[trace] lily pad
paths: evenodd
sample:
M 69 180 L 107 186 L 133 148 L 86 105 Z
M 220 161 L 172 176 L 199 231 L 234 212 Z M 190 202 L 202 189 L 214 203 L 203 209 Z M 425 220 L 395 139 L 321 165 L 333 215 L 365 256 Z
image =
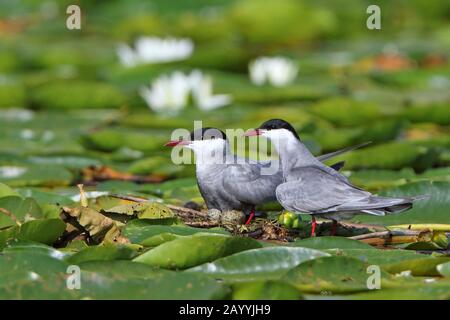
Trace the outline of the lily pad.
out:
M 332 256 L 333 257 L 324 257 L 307 261 L 292 269 L 281 279 L 291 284 L 304 292 L 316 292 L 314 293 L 327 292 L 330 294 L 364 291 L 368 290 L 368 279 L 371 274 L 368 270 L 368 265 L 361 261 L 353 258 Z M 384 274 L 380 273 L 381 277 Z
M 221 228 L 213 228 L 209 229 L 189 227 L 190 226 L 174 225 L 156 225 L 152 223 L 152 220 L 133 220 L 128 223 L 125 227 L 123 233 L 132 243 L 139 243 L 148 238 L 160 234 L 165 233 L 169 233 L 183 236 L 192 235 L 198 233 L 204 233 L 206 232 L 227 235 L 230 233 Z
M 444 263 L 439 265 L 438 264 L 436 268 L 440 274 L 446 277 L 450 277 L 450 262 L 448 262 Z
M 299 290 L 293 286 L 289 284 L 280 281 L 266 280 L 268 281 L 261 280 L 259 281 L 239 283 L 234 285 L 233 288 L 232 299 L 235 300 L 299 300 L 303 298 Z
M 122 245 L 118 245 L 106 244 L 107 245 L 95 246 L 89 247 L 78 252 L 68 258 L 66 262 L 73 264 L 78 264 L 83 262 L 92 261 L 98 261 L 121 260 L 129 260 L 136 256 L 135 251 L 126 246 Z
M 133 276 L 129 277 L 110 272 L 105 273 L 84 271 L 81 272 L 81 288 L 77 290 L 71 290 L 66 286 L 69 273 L 65 273 L 69 265 L 63 261 L 38 253 L 11 252 L 7 254 L 0 255 L 0 271 L 2 275 L 0 282 L 0 299 L 7 299 L 184 299 L 219 299 L 224 297 L 228 292 L 227 288 L 213 280 L 203 275 L 167 272 L 160 272 L 153 277 L 141 272 L 142 277 Z
M 18 174 L 12 175 L 8 177 L 1 177 L 2 181 L 6 182 L 10 186 L 14 187 L 37 186 L 52 187 L 69 185 L 73 178 L 72 173 L 62 166 L 56 165 L 50 165 L 52 166 L 31 164 L 24 166 L 17 166 Z
M 346 249 L 376 249 L 368 244 L 355 240 L 339 237 L 323 236 L 321 237 L 313 237 L 301 240 L 297 240 L 291 244 L 292 246 L 308 248 L 317 249 L 319 250 L 324 249 L 331 249 L 335 248 Z
M 337 125 L 346 126 L 352 126 L 364 123 L 369 123 L 375 119 L 383 117 L 379 107 L 375 104 L 368 102 L 363 102 L 351 100 L 343 98 L 332 98 L 330 99 L 319 102 L 311 107 L 310 111 L 315 114 Z
M 450 297 L 450 283 L 432 283 L 430 284 L 424 284 L 411 287 L 403 288 L 380 290 L 372 290 L 371 292 L 355 294 L 355 295 L 346 296 L 345 299 L 364 300 L 448 300 Z
M 87 261 L 79 263 L 78 265 L 82 270 L 94 272 L 98 272 L 104 274 L 109 274 L 112 276 L 118 276 L 134 278 L 155 278 L 167 273 L 172 272 L 170 271 L 149 266 L 145 264 L 127 260 L 103 260 L 101 261 L 97 260 L 95 261 Z
M 53 244 L 63 233 L 66 227 L 65 223 L 60 219 L 40 219 L 28 221 L 21 225 L 20 230 L 18 237 L 19 239 L 33 241 L 43 243 L 49 245 Z
M 281 278 L 286 271 L 305 261 L 311 260 L 320 257 L 326 256 L 329 254 L 313 249 L 292 247 L 283 247 L 270 247 L 248 250 L 231 255 L 217 260 L 213 262 L 204 264 L 187 270 L 186 272 L 192 272 L 205 273 L 216 278 L 224 279 L 228 281 L 246 281 L 253 280 L 276 279 Z
M 0 183 L 0 199 L 1 197 L 10 196 L 19 196 L 19 194 L 7 185 L 2 183 Z
M 381 266 L 385 264 L 396 263 L 401 261 L 408 260 L 417 259 L 422 257 L 421 255 L 415 252 L 398 249 L 394 250 L 378 249 L 355 249 L 352 248 L 348 249 L 329 249 L 325 251 L 329 253 L 338 256 L 343 256 L 352 257 L 369 264 L 377 265 Z
M 155 266 L 159 266 L 163 268 L 174 269 L 184 269 L 198 265 L 207 262 L 242 251 L 257 248 L 262 246 L 255 240 L 250 238 L 241 238 L 215 234 L 199 234 L 167 242 L 160 245 L 155 248 L 148 251 L 133 260 Z
M 436 267 L 439 265 L 450 261 L 450 258 L 440 257 L 425 257 L 421 258 L 403 261 L 386 265 L 384 265 L 384 269 L 388 272 L 393 274 L 400 273 L 404 271 L 410 271 L 413 276 L 439 276 L 440 274 Z
M 7 196 L 0 199 L 0 208 L 6 209 L 8 213 L 0 211 L 0 228 L 8 226 L 12 226 L 16 224 L 15 219 L 20 222 L 30 218 L 42 218 L 42 210 L 33 198 L 26 198 L 24 199 L 18 196 Z
M 41 278 L 48 279 L 53 274 L 65 272 L 68 266 L 68 264 L 60 260 L 39 252 L 17 251 L 13 252 L 8 252 L 0 255 L 0 271 L 2 275 L 0 279 L 0 296 L 5 294 L 5 287 L 14 283 L 14 281 L 24 280 L 28 280 L 32 281 Z
M 141 245 L 148 247 L 155 247 L 163 243 L 174 240 L 180 238 L 184 237 L 182 236 L 171 233 L 169 233 L 165 232 L 160 234 L 149 237 L 140 242 Z

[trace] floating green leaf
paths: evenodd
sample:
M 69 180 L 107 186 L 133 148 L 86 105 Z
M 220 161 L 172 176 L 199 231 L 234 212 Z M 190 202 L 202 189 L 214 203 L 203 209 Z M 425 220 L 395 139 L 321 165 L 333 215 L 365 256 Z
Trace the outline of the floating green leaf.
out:
M 189 272 L 205 273 L 215 277 L 231 281 L 246 281 L 256 279 L 279 279 L 288 270 L 305 261 L 311 260 L 320 257 L 327 256 L 328 254 L 314 249 L 291 247 L 268 247 L 243 251 L 217 260 L 213 262 L 204 264 L 187 270 Z
M 189 227 L 190 226 L 176 225 L 157 225 L 152 223 L 152 220 L 131 220 L 125 227 L 123 233 L 131 242 L 135 243 L 139 243 L 144 240 L 153 236 L 163 233 L 169 233 L 183 236 L 192 235 L 198 233 L 206 233 L 204 232 L 221 234 L 225 235 L 229 234 L 227 231 L 221 228 L 213 228 L 209 229 Z
M 339 237 L 324 236 L 322 237 L 313 237 L 296 241 L 292 243 L 292 246 L 309 248 L 321 250 L 322 249 L 331 249 L 335 248 L 346 249 L 374 249 L 373 247 L 365 243 L 355 240 Z
M 450 277 L 450 262 L 445 262 L 447 263 L 440 264 L 436 266 L 436 268 L 440 274 L 446 277 Z
M 331 256 L 333 257 L 324 257 L 307 261 L 292 269 L 281 279 L 293 285 L 302 291 L 307 292 L 317 292 L 315 293 L 326 292 L 333 294 L 347 292 L 355 292 L 368 290 L 367 280 L 371 273 L 367 270 L 368 265 L 361 261 L 353 258 L 347 257 Z
M 384 269 L 388 272 L 393 274 L 400 273 L 404 271 L 410 271 L 413 276 L 439 276 L 440 274 L 437 269 L 437 266 L 450 261 L 450 258 L 438 257 L 423 257 L 425 258 L 420 258 L 393 263 L 386 265 L 384 265 Z
M 0 207 L 7 211 L 0 211 L 0 228 L 8 226 L 16 225 L 15 219 L 20 223 L 20 222 L 30 218 L 42 218 L 42 210 L 33 198 L 28 198 L 24 199 L 18 196 L 7 196 L 0 198 Z
M 265 281 L 261 280 L 259 281 L 239 283 L 233 286 L 233 290 L 232 299 L 235 300 L 297 300 L 302 299 L 301 293 L 293 286 L 289 284 L 278 281 L 269 280 Z
M 22 240 L 26 240 L 38 242 L 46 244 L 51 245 L 61 236 L 64 231 L 66 227 L 65 223 L 60 219 L 40 219 L 28 221 L 21 225 L 19 235 L 18 233 L 18 238 Z
M 149 265 L 172 269 L 184 269 L 198 265 L 207 262 L 242 251 L 257 248 L 262 246 L 255 240 L 250 238 L 241 238 L 233 237 L 217 234 L 201 234 L 189 236 L 164 243 L 148 251 L 133 260 L 135 261 L 145 263 Z
M 415 252 L 397 249 L 397 250 L 369 249 L 348 248 L 350 249 L 329 249 L 325 251 L 329 253 L 338 256 L 345 256 L 352 257 L 369 264 L 377 265 L 381 265 L 408 260 L 416 259 L 421 257 L 421 255 Z
M 68 258 L 67 261 L 72 264 L 78 264 L 82 262 L 93 261 L 98 261 L 121 260 L 128 260 L 132 259 L 136 255 L 135 251 L 128 247 L 123 245 L 104 244 L 106 245 L 93 246 L 89 247 L 78 252 Z

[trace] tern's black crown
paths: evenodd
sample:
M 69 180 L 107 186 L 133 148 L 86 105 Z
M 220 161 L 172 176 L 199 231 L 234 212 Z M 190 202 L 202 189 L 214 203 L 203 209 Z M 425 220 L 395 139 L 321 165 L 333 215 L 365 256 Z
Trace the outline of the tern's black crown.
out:
M 272 119 L 263 123 L 259 128 L 260 129 L 268 130 L 281 129 L 285 129 L 289 131 L 299 140 L 301 140 L 300 139 L 296 131 L 291 124 L 288 123 L 288 122 L 281 119 Z
M 192 131 L 190 136 L 191 140 L 191 141 L 198 140 L 220 139 L 222 139 L 226 140 L 226 136 L 224 132 L 216 128 L 208 127 L 204 128 L 203 128 Z

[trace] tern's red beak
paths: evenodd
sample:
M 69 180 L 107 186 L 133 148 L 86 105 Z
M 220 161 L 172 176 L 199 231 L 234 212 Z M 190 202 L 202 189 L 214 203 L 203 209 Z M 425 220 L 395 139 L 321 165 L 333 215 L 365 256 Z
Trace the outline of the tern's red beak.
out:
M 258 129 L 253 129 L 255 130 L 250 130 L 245 133 L 244 136 L 257 136 L 262 134 L 262 130 Z
M 171 141 L 170 141 L 164 144 L 164 146 L 173 147 L 177 146 L 178 145 L 188 145 L 192 142 L 191 141 L 179 140 L 173 140 Z

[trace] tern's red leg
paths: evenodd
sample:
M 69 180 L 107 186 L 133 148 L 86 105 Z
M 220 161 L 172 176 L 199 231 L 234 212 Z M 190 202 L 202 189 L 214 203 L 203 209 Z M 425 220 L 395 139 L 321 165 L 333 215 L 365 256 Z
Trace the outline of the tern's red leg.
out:
M 250 213 L 249 217 L 245 224 L 248 225 L 249 225 L 254 217 L 255 213 L 254 210 L 255 212 L 254 208 L 253 208 Z
M 336 234 L 337 228 L 337 224 L 338 224 L 336 220 L 332 220 L 331 235 L 331 236 L 335 236 Z
M 314 216 L 312 216 L 312 224 L 311 237 L 314 237 L 315 235 L 316 224 L 316 220 Z

